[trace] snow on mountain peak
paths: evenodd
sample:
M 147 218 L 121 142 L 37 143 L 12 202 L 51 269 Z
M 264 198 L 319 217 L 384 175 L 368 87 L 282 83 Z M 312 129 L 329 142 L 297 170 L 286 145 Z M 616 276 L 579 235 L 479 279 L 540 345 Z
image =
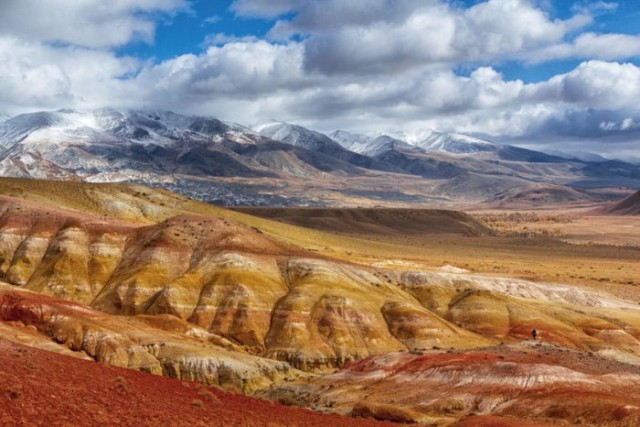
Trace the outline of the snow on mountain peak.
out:
M 86 142 L 130 142 L 165 146 L 173 144 L 179 139 L 214 140 L 229 132 L 252 134 L 250 130 L 239 125 L 226 123 L 211 117 L 181 115 L 168 111 L 122 111 L 107 109 L 88 111 L 79 111 L 67 109 L 62 110 L 23 114 L 0 123 L 0 145 L 7 146 L 20 142 L 27 143 L 72 143 L 76 144 Z M 239 137 L 240 142 L 245 141 Z
M 371 144 L 375 138 L 371 136 L 362 134 L 356 134 L 341 130 L 338 130 L 328 135 L 339 144 L 349 150 L 358 153 L 365 153 L 369 149 Z
M 443 133 L 429 130 L 413 134 L 409 134 L 402 132 L 393 132 L 389 135 L 379 133 L 375 135 L 355 134 L 344 131 L 336 131 L 329 135 L 344 147 L 352 151 L 373 156 L 392 149 L 402 149 L 406 151 L 429 151 L 444 152 L 454 154 L 467 154 L 486 151 L 492 151 L 496 148 L 492 143 L 481 139 L 466 135 L 454 133 Z
M 340 146 L 337 142 L 323 134 L 300 126 L 284 122 L 275 122 L 259 127 L 259 133 L 264 136 L 277 141 L 283 142 L 288 144 L 313 150 L 322 145 L 333 145 Z
M 367 135 L 365 134 L 355 134 L 345 131 L 339 130 L 328 135 L 345 148 L 354 152 L 374 157 L 385 152 L 395 149 L 402 149 L 406 151 L 416 151 L 417 149 L 406 142 L 388 135 L 379 133 Z
M 413 144 L 428 151 L 445 152 L 455 154 L 468 154 L 480 152 L 494 151 L 496 147 L 491 142 L 467 135 L 454 133 L 444 133 L 431 131 L 429 135 Z

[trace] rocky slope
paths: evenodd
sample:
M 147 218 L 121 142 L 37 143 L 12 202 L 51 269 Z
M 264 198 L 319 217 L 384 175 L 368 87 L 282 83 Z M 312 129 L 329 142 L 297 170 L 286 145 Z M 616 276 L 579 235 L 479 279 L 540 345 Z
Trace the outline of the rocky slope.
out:
M 129 317 L 115 316 L 90 309 L 86 306 L 21 290 L 6 284 L 0 284 L 0 315 L 3 339 L 36 347 L 42 347 L 46 337 L 50 344 L 44 348 L 68 355 L 70 350 L 78 357 L 97 361 L 107 365 L 132 369 L 149 373 L 220 386 L 230 390 L 245 392 L 267 387 L 273 383 L 301 376 L 286 364 L 252 356 L 247 350 L 221 337 L 171 316 L 143 316 Z
M 491 199 L 487 200 L 483 205 L 487 207 L 495 208 L 510 209 L 526 208 L 532 206 L 568 205 L 584 203 L 589 197 L 583 190 L 580 190 L 552 184 L 541 184 L 531 185 L 527 184 L 523 186 L 515 186 L 496 195 Z
M 552 345 L 528 343 L 515 346 L 504 346 L 464 352 L 446 351 L 431 351 L 424 353 L 394 353 L 361 361 L 338 373 L 322 377 L 309 384 L 287 386 L 288 391 L 302 400 L 313 395 L 313 401 L 306 402 L 309 406 L 337 408 L 341 412 L 359 416 L 374 416 L 402 422 L 417 422 L 429 425 L 449 425 L 471 414 L 488 414 L 517 418 L 524 426 L 527 419 L 540 422 L 606 426 L 627 426 L 640 424 L 640 370 L 638 366 L 603 361 L 592 355 L 570 351 Z M 501 425 L 500 420 L 488 420 L 477 425 Z M 470 419 L 460 425 L 474 425 Z

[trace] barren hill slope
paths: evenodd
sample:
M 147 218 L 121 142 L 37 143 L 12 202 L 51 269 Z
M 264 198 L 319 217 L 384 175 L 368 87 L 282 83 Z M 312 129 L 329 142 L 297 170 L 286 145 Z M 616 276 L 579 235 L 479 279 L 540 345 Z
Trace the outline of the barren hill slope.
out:
M 294 225 L 331 232 L 353 234 L 377 234 L 381 235 L 408 234 L 442 234 L 485 235 L 490 233 L 489 229 L 464 213 L 447 210 L 423 209 L 348 208 L 233 208 L 237 211 Z
M 605 213 L 615 215 L 640 215 L 640 191 L 635 193 L 616 203 L 614 203 L 606 207 L 602 211 Z

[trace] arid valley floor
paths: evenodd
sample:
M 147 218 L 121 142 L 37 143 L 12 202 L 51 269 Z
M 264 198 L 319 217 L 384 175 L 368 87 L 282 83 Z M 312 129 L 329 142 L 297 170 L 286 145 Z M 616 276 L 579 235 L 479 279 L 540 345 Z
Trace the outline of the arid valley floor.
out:
M 28 180 L 0 178 L 0 407 L 0 424 L 121 425 L 355 426 L 409 423 L 438 426 L 537 426 L 567 424 L 599 426 L 640 426 L 640 217 L 617 211 L 612 204 L 530 211 L 484 207 L 462 211 L 409 209 L 225 209 L 145 186 Z M 538 329 L 538 340 L 531 340 L 531 329 Z

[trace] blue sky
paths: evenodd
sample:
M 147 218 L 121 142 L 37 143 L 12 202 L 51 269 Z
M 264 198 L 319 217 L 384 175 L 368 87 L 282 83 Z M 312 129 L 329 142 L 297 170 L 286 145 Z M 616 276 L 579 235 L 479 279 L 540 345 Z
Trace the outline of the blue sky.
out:
M 251 36 L 264 37 L 274 23 L 274 19 L 260 19 L 245 17 L 237 17 L 230 8 L 232 1 L 228 0 L 211 1 L 197 0 L 189 3 L 189 9 L 171 18 L 160 19 L 153 43 L 141 41 L 135 41 L 118 49 L 119 53 L 123 55 L 132 55 L 143 58 L 153 58 L 158 62 L 188 53 L 197 53 L 203 50 L 203 44 L 207 36 L 214 33 L 223 33 L 238 36 Z
M 67 108 L 87 109 L 104 107 L 158 109 L 214 116 L 252 126 L 273 120 L 291 121 L 322 131 L 344 129 L 359 132 L 402 133 L 416 139 L 428 129 L 463 132 L 499 141 L 573 151 L 590 151 L 640 157 L 640 10 L 639 1 L 461 0 L 122 0 L 107 4 L 100 0 L 7 0 L 0 3 L 0 113 L 13 114 L 32 110 Z

